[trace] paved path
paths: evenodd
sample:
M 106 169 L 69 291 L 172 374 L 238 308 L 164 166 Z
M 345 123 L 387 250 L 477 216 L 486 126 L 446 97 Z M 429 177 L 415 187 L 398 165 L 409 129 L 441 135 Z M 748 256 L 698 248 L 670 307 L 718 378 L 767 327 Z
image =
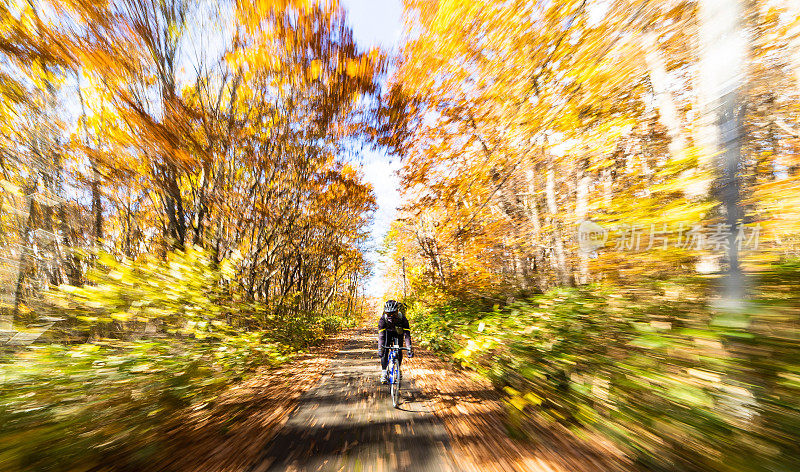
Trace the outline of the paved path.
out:
M 334 358 L 318 384 L 304 395 L 284 426 L 270 443 L 266 445 L 261 459 L 251 468 L 250 472 L 287 471 L 455 471 L 448 450 L 448 437 L 444 427 L 432 413 L 431 407 L 408 374 L 404 377 L 403 402 L 398 410 L 392 407 L 386 386 L 378 384 L 379 365 L 375 353 L 376 346 L 370 331 L 360 330 Z

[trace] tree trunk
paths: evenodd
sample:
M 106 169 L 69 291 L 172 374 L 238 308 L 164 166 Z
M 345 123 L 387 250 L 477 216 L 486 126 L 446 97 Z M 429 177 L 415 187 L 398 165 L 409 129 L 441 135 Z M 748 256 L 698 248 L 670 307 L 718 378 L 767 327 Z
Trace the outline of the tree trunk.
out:
M 546 175 L 545 193 L 553 234 L 553 245 L 556 257 L 557 274 L 560 285 L 565 286 L 571 285 L 566 259 L 564 244 L 558 219 L 558 208 L 555 193 L 555 172 L 553 159 L 551 155 L 548 160 L 548 165 Z
M 674 159 L 681 157 L 688 145 L 688 141 L 681 128 L 681 119 L 673 96 L 669 89 L 669 80 L 663 58 L 658 51 L 657 34 L 652 31 L 647 31 L 642 36 L 644 51 L 644 55 L 652 88 L 654 93 L 661 123 L 666 127 L 670 142 L 668 147 L 670 155 Z
M 103 220 L 99 176 L 99 172 L 96 160 L 90 151 L 88 158 L 90 164 L 91 178 L 90 184 L 91 196 L 91 209 L 93 217 L 93 229 L 92 233 L 93 239 L 92 244 L 94 246 L 99 244 L 103 236 L 102 229 Z M 81 122 L 84 132 L 84 145 L 89 149 L 89 133 L 85 105 L 82 93 L 80 87 L 78 71 L 76 69 L 75 76 L 77 81 L 77 93 L 81 110 Z
M 527 171 L 528 189 L 528 196 L 527 207 L 528 216 L 532 224 L 533 231 L 532 238 L 532 248 L 535 266 L 535 278 L 538 289 L 543 292 L 547 290 L 547 279 L 544 272 L 544 246 L 543 242 L 541 220 L 538 205 L 538 199 L 535 168 L 532 168 Z
M 586 160 L 582 159 L 578 164 L 576 172 L 577 189 L 576 190 L 576 222 L 578 225 L 586 219 L 588 215 L 588 195 L 591 178 L 589 174 L 586 170 L 587 164 Z M 578 284 L 587 284 L 589 281 L 589 254 L 583 251 L 579 247 L 578 251 L 579 263 L 579 271 Z
M 14 306 L 12 320 L 18 316 L 21 303 L 22 303 L 22 293 L 24 284 L 25 274 L 27 267 L 28 260 L 26 247 L 30 242 L 30 233 L 33 225 L 34 211 L 35 210 L 34 199 L 32 193 L 27 196 L 29 209 L 28 213 L 28 217 L 25 225 L 22 229 L 20 237 L 20 249 L 18 269 L 17 280 L 15 285 L 14 300 Z M 31 192 L 36 190 L 30 189 Z
M 103 220 L 99 178 L 98 179 L 99 174 L 95 160 L 90 158 L 92 175 L 93 175 L 91 183 L 92 203 L 93 225 L 93 238 L 94 244 L 100 245 L 103 238 Z
M 724 305 L 733 308 L 740 308 L 744 300 L 744 280 L 739 261 L 739 253 L 736 239 L 743 214 L 740 204 L 740 168 L 745 108 L 742 102 L 744 77 L 746 69 L 747 38 L 740 22 L 743 15 L 743 5 L 737 0 L 705 0 L 700 3 L 700 19 L 701 63 L 699 77 L 705 117 L 704 152 L 707 161 L 716 167 L 717 178 L 712 190 L 713 196 L 720 201 L 727 227 L 730 232 L 727 251 L 724 257 L 726 264 L 723 280 L 722 300 Z

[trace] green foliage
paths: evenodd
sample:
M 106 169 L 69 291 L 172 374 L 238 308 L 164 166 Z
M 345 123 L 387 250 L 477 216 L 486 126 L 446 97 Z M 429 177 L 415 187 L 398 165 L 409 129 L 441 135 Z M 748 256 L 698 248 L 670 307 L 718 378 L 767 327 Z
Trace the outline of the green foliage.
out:
M 299 348 L 306 348 L 319 343 L 328 335 L 335 333 L 347 327 L 353 326 L 354 320 L 333 311 L 325 314 L 303 313 L 296 313 L 279 316 L 270 319 L 270 323 L 267 328 L 271 338 L 278 340 L 282 343 Z
M 449 304 L 428 307 L 421 303 L 408 303 L 409 309 L 407 315 L 410 319 L 415 338 L 422 346 L 443 354 L 450 355 L 460 349 L 459 345 L 464 339 L 463 333 L 467 330 L 469 325 L 482 314 L 479 307 L 466 303 L 456 301 Z
M 226 386 L 261 365 L 275 365 L 288 359 L 288 350 L 276 344 L 262 342 L 262 333 L 249 333 L 215 343 L 181 342 L 174 340 L 154 340 L 131 342 L 86 343 L 73 346 L 51 345 L 25 350 L 4 358 L 0 364 L 0 451 L 0 470 L 67 470 L 84 470 L 102 462 L 103 456 L 114 455 L 116 464 L 134 466 L 165 452 L 160 449 L 159 437 L 184 408 L 209 405 Z
M 36 345 L 0 356 L 0 471 L 91 470 L 113 457 L 115 469 L 139 470 L 150 461 L 163 459 L 169 442 L 164 440 L 169 428 L 179 423 L 188 410 L 209 407 L 224 389 L 261 366 L 272 367 L 288 360 L 296 350 L 309 346 L 349 323 L 339 316 L 274 315 L 258 304 L 238 302 L 231 294 L 240 293 L 234 282 L 231 261 L 214 264 L 210 255 L 195 247 L 170 254 L 163 260 L 118 260 L 106 254 L 98 255 L 98 267 L 86 275 L 90 283 L 82 287 L 62 286 L 50 294 L 61 315 L 68 318 L 62 331 L 51 338 L 63 337 L 61 344 Z M 81 339 L 79 343 L 67 344 L 63 340 Z M 253 324 L 262 329 L 248 331 Z
M 613 439 L 632 456 L 652 470 L 710 471 L 789 471 L 800 461 L 796 446 L 800 429 L 800 295 L 800 265 L 788 262 L 761 276 L 759 295 L 745 312 L 730 312 L 705 306 L 706 281 L 692 278 L 653 283 L 626 291 L 597 286 L 574 289 L 555 289 L 543 295 L 476 315 L 452 305 L 419 309 L 416 325 L 429 345 L 483 374 L 506 391 L 510 424 L 524 432 L 527 419 L 557 421 L 578 430 L 589 429 Z
M 165 325 L 170 332 L 203 337 L 217 329 L 224 329 L 226 324 L 216 321 L 232 311 L 230 294 L 235 290 L 233 262 L 225 259 L 218 265 L 214 264 L 209 254 L 198 248 L 190 248 L 184 251 L 170 252 L 165 259 L 146 258 L 139 261 L 119 260 L 107 253 L 98 254 L 97 267 L 87 272 L 86 277 L 88 283 L 81 287 L 64 285 L 52 294 L 52 298 L 65 314 L 71 315 L 77 322 L 88 330 L 113 323 L 142 322 L 157 320 Z

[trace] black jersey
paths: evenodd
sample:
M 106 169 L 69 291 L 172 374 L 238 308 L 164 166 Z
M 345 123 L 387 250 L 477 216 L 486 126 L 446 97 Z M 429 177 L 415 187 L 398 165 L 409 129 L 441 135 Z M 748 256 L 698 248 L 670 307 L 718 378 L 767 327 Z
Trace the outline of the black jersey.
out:
M 407 318 L 402 315 L 397 315 L 394 322 L 390 321 L 384 313 L 379 320 L 378 325 L 378 334 L 379 348 L 386 346 L 392 346 L 396 338 L 400 345 L 405 344 L 405 347 L 411 348 L 410 326 Z

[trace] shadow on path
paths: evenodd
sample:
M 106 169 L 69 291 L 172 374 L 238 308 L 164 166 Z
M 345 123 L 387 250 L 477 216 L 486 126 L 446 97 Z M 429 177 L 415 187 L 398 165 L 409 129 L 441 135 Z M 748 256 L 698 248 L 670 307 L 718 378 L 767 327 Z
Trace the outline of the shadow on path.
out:
M 265 448 L 261 458 L 250 468 L 251 472 L 295 470 L 300 471 L 454 471 L 449 452 L 448 437 L 445 428 L 434 415 L 425 397 L 414 385 L 410 375 L 405 375 L 402 393 L 403 402 L 398 409 L 392 408 L 387 387 L 378 383 L 379 366 L 371 331 L 361 330 L 334 358 L 318 384 L 304 395 L 285 425 Z

